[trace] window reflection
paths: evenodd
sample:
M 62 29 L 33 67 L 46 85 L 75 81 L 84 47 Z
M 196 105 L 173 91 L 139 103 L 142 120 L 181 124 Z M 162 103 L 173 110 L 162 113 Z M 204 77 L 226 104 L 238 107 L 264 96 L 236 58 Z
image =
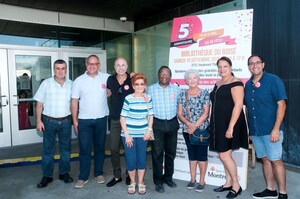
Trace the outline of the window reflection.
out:
M 19 129 L 27 129 L 31 128 L 31 123 L 29 117 L 30 111 L 32 116 L 32 109 L 29 101 L 25 101 L 28 97 L 27 92 L 24 90 L 20 90 L 18 95 L 19 99 L 18 111 L 19 123 Z
M 77 77 L 83 74 L 86 70 L 86 58 L 82 57 L 70 57 L 68 58 L 69 62 L 69 78 L 74 81 Z
M 20 130 L 27 129 L 31 129 L 36 127 L 35 103 L 34 102 L 33 97 L 39 87 L 40 83 L 45 79 L 51 76 L 51 56 L 22 55 L 16 55 L 16 78 L 17 84 L 18 102 L 18 112 L 19 128 Z

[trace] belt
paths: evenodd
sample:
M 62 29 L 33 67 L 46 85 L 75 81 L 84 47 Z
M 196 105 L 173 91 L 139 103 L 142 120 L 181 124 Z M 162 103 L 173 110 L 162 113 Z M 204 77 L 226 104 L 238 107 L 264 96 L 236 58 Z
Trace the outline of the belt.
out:
M 172 121 L 176 119 L 177 121 L 177 116 L 174 117 L 174 118 L 167 120 L 169 119 L 161 119 L 154 117 L 155 120 L 163 122 L 168 122 Z
M 50 120 L 54 120 L 61 121 L 68 119 L 71 119 L 71 115 L 65 116 L 67 117 L 62 117 L 58 118 L 52 117 L 45 115 L 43 115 L 44 117 Z

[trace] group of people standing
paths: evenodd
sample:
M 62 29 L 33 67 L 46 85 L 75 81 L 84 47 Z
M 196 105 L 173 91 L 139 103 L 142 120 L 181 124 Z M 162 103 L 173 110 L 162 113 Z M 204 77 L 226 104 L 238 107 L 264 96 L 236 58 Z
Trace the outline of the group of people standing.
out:
M 100 60 L 96 55 L 92 55 L 87 58 L 86 67 L 87 71 L 72 83 L 66 76 L 67 65 L 63 60 L 57 60 L 54 64 L 54 76 L 42 82 L 34 98 L 37 102 L 37 131 L 43 131 L 43 149 L 42 162 L 43 178 L 37 186 L 41 188 L 46 186 L 53 181 L 53 160 L 56 134 L 58 135 L 60 151 L 59 179 L 67 183 L 74 182 L 69 174 L 70 170 L 71 129 L 72 121 L 79 140 L 79 150 L 80 173 L 74 188 L 81 188 L 89 181 L 92 148 L 94 153 L 94 175 L 97 183 L 104 183 L 103 170 L 108 110 L 107 96 L 111 96 L 110 117 L 110 136 L 111 156 L 114 178 L 106 184 L 108 188 L 122 181 L 119 149 L 122 141 L 125 152 L 127 174 L 126 181 L 129 194 L 139 193 L 143 195 L 147 192 L 144 177 L 146 169 L 146 149 L 149 141 L 154 136 L 154 140 L 150 142 L 151 148 L 153 172 L 153 181 L 157 192 L 164 192 L 164 184 L 172 188 L 177 186 L 173 179 L 179 124 L 178 119 L 183 123 L 183 136 L 187 146 L 191 179 L 186 188 L 202 192 L 205 187 L 205 175 L 208 163 L 207 153 L 209 145 L 209 150 L 217 152 L 224 166 L 226 181 L 224 185 L 213 190 L 217 192 L 228 191 L 227 198 L 235 198 L 243 191 L 238 180 L 236 164 L 232 157 L 232 152 L 240 148 L 248 149 L 248 137 L 252 139 L 258 158 L 262 158 L 263 172 L 266 182 L 266 189 L 262 192 L 253 194 L 253 198 L 287 198 L 286 189 L 285 169 L 282 161 L 283 121 L 287 98 L 282 81 L 276 76 L 264 71 L 264 62 L 260 56 L 256 55 L 250 56 L 248 60 L 248 66 L 252 76 L 245 86 L 232 72 L 232 64 L 230 59 L 222 56 L 217 62 L 218 72 L 221 78 L 215 85 L 212 92 L 199 87 L 199 76 L 198 71 L 192 69 L 185 72 L 185 80 L 189 88 L 182 91 L 178 86 L 170 83 L 172 75 L 170 68 L 166 66 L 159 68 L 157 76 L 158 82 L 147 88 L 147 77 L 141 73 L 127 74 L 128 65 L 125 59 L 119 57 L 115 62 L 115 76 L 99 72 Z M 210 135 L 209 144 L 205 145 L 195 145 L 190 142 L 190 137 L 197 129 L 208 130 Z M 243 105 L 246 105 L 246 109 L 249 131 L 249 137 Z M 198 183 L 196 177 L 197 165 L 200 171 L 200 178 Z M 278 185 L 279 195 L 276 190 L 275 179 Z

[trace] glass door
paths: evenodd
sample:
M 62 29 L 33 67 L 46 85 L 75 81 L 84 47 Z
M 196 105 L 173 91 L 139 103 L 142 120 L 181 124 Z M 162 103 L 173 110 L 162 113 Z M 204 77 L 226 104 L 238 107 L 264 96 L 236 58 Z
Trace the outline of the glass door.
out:
M 86 49 L 82 50 L 76 49 L 65 49 L 61 52 L 62 54 L 62 58 L 67 62 L 69 70 L 68 71 L 69 79 L 74 80 L 79 76 L 83 74 L 86 70 L 86 58 L 91 55 L 93 54 L 98 56 L 100 60 L 101 65 L 100 66 L 100 71 L 105 73 L 107 69 L 106 64 L 106 52 L 102 50 L 98 49 Z
M 0 147 L 1 147 L 11 146 L 11 142 L 10 115 L 9 94 L 8 83 L 8 74 L 7 67 L 8 69 L 7 62 L 7 50 L 5 49 L 0 49 L 0 100 Z
M 36 123 L 35 104 L 33 97 L 39 87 L 40 83 L 45 79 L 52 76 L 52 66 L 58 55 L 57 51 L 47 51 L 41 50 L 37 51 L 23 50 L 8 50 L 9 80 L 10 97 L 11 119 L 12 145 L 19 145 L 40 142 L 42 141 L 42 133 L 36 131 Z
M 42 48 L 22 47 L 4 47 L 0 49 L 0 148 L 2 147 L 20 145 L 42 142 L 42 133 L 36 131 L 36 117 L 35 108 L 36 104 L 33 98 L 41 83 L 45 79 L 53 75 L 53 71 L 52 69 L 54 61 L 60 58 L 66 60 L 68 67 L 68 77 L 72 80 L 84 73 L 86 69 L 85 66 L 86 59 L 89 55 L 94 54 L 100 58 L 101 66 L 100 70 L 106 73 L 106 52 L 100 49 L 72 49 Z M 75 135 L 73 132 L 72 136 L 74 139 Z

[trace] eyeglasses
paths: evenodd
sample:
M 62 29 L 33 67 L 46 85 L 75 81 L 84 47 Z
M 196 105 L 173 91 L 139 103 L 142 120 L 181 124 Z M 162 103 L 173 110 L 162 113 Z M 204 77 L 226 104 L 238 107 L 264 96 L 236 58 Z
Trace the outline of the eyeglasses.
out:
M 252 66 L 262 64 L 264 62 L 260 61 L 255 61 L 257 62 L 251 62 L 247 65 L 249 66 Z
M 135 83 L 134 86 L 144 86 L 145 84 L 144 83 L 140 83 L 139 85 L 139 83 Z
M 96 66 L 100 64 L 99 62 L 97 63 L 86 63 L 91 66 Z
M 119 86 L 118 90 L 118 94 L 121 95 L 122 93 L 122 86 Z

